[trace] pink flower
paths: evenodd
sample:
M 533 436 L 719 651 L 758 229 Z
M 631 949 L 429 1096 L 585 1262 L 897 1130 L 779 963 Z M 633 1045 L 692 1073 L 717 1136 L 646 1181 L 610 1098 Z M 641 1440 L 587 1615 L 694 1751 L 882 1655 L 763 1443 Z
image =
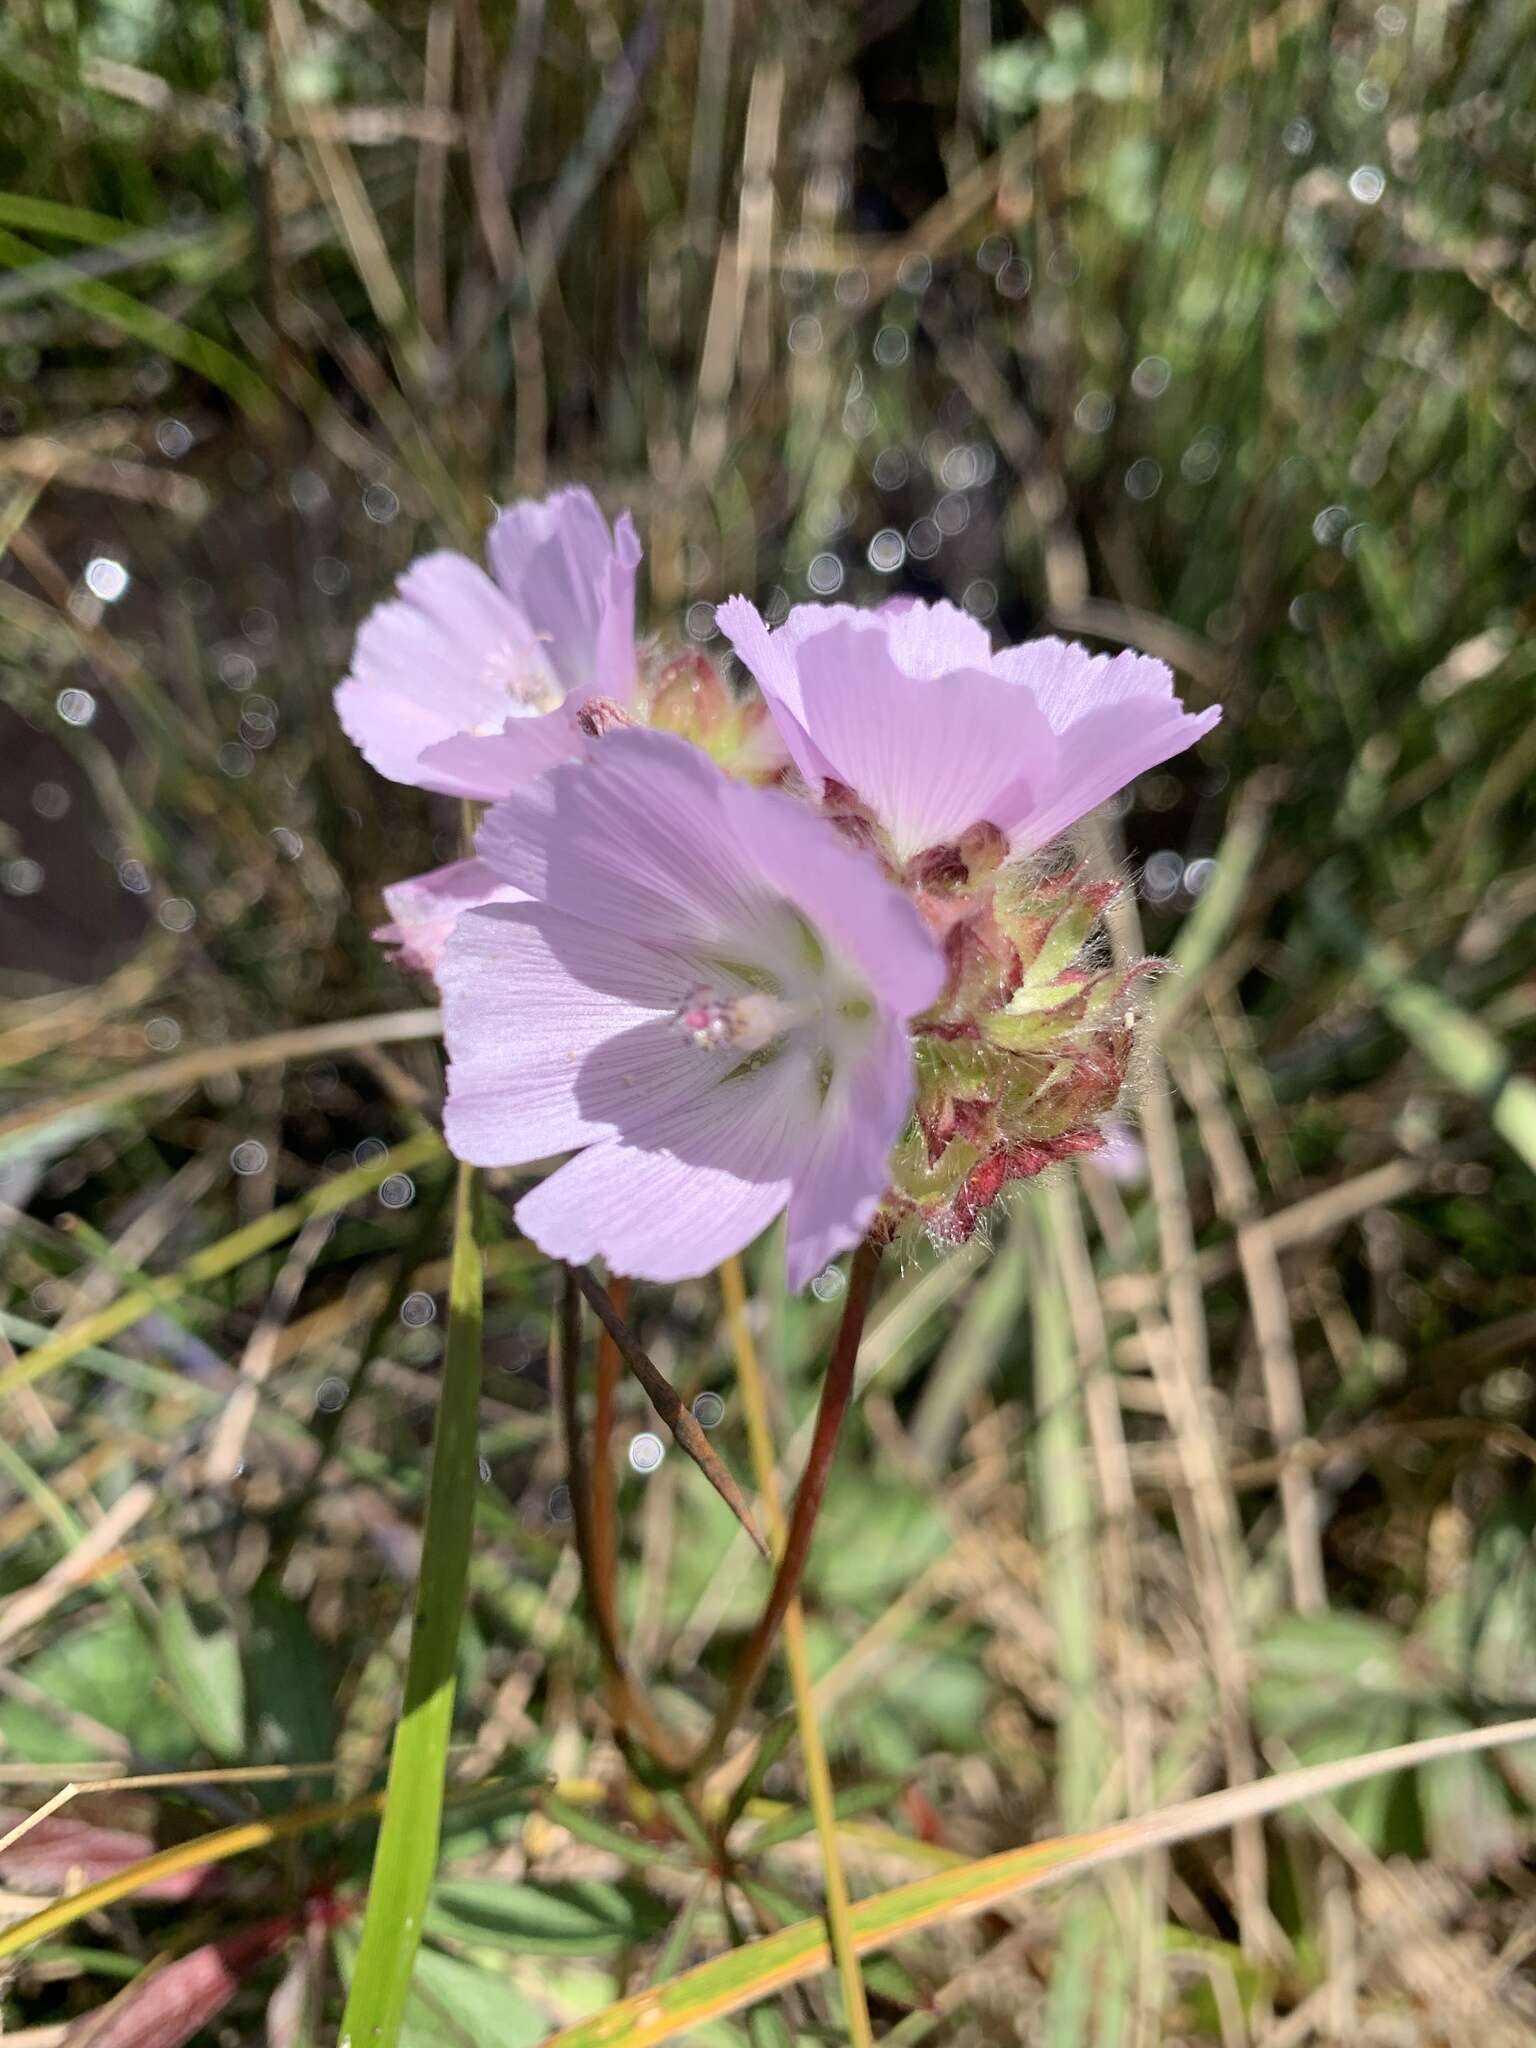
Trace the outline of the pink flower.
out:
M 635 688 L 635 574 L 641 553 L 629 516 L 621 516 L 612 535 L 590 491 L 569 487 L 540 502 L 523 501 L 500 514 L 486 540 L 489 575 L 466 557 L 446 550 L 420 558 L 401 578 L 395 598 L 376 607 L 359 631 L 351 672 L 335 693 L 339 721 L 373 767 L 394 780 L 466 798 L 494 798 L 582 748 L 574 714 L 594 695 L 627 703 Z
M 837 784 L 871 815 L 898 864 L 932 847 L 951 845 L 982 822 L 999 828 L 1015 854 L 1039 849 L 1140 774 L 1191 745 L 1218 722 L 1219 710 L 1186 714 L 1165 664 L 1141 655 L 1092 656 L 1075 644 L 1049 638 L 994 652 L 985 628 L 949 603 L 910 603 L 865 613 L 846 605 L 798 607 L 771 633 L 754 606 L 739 596 L 718 607 L 716 621 L 759 684 L 797 769 L 814 791 Z
M 374 929 L 373 938 L 382 944 L 398 947 L 397 964 L 407 970 L 434 976 L 446 940 L 459 916 L 466 910 L 489 903 L 520 900 L 524 893 L 506 882 L 482 859 L 461 860 L 386 887 L 382 894 L 393 921 Z
M 453 930 L 439 968 L 450 1062 L 446 1133 L 456 1154 L 479 1165 L 519 1165 L 567 1151 L 576 1154 L 517 1204 L 518 1226 L 550 1256 L 577 1262 L 601 1255 L 615 1271 L 660 1282 L 698 1275 L 743 1247 L 787 1206 L 789 1284 L 798 1287 L 869 1228 L 887 1186 L 889 1153 L 907 1121 L 915 1085 L 906 1021 L 935 1001 L 946 979 L 941 951 L 911 904 L 883 878 L 878 863 L 788 796 L 732 781 L 689 744 L 653 731 L 618 730 L 593 745 L 581 765 L 560 767 L 495 807 L 478 836 L 481 859 L 529 900 L 466 911 Z

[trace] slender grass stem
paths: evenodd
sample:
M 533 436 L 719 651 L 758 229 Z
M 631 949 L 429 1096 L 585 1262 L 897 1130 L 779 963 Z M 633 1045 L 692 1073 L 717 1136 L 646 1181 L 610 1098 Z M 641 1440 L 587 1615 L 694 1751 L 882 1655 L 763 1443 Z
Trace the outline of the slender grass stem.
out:
M 742 1651 L 717 1717 L 693 1767 L 695 1774 L 715 1762 L 755 1690 L 790 1602 L 795 1598 L 807 1565 L 814 1531 L 841 1428 L 851 1398 L 860 1343 L 882 1248 L 866 1238 L 853 1255 L 843 1316 L 824 1384 L 808 1458 L 796 1496 L 775 1580 L 762 1615 Z
M 849 1920 L 850 1901 L 839 1850 L 833 1785 L 816 1709 L 803 1612 L 798 1597 L 791 1597 L 783 1615 L 784 1646 L 811 1806 L 822 1860 L 829 1937 L 843 1993 L 849 2039 L 859 2048 L 873 2041 L 863 1981 Z M 745 1415 L 754 1474 L 776 1555 L 783 1556 L 787 1537 L 759 1360 L 746 1314 L 746 1292 L 740 1259 L 733 1256 L 719 1269 L 728 1326 Z

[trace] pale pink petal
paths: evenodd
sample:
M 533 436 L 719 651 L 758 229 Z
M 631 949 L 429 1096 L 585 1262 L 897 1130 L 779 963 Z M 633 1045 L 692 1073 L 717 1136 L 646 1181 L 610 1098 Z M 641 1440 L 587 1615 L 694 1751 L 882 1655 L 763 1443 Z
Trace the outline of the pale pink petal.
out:
M 419 559 L 399 582 L 397 597 L 375 608 L 359 631 L 351 672 L 335 694 L 338 718 L 371 765 L 390 778 L 456 794 L 474 794 L 450 776 L 423 774 L 418 757 L 432 743 L 506 717 L 516 700 L 558 698 L 559 687 L 528 621 L 485 574 L 463 556 L 442 552 Z
M 1152 767 L 1191 747 L 1220 721 L 1219 707 L 1199 714 L 1186 713 L 1175 693 L 1173 672 L 1159 660 L 1132 652 L 1094 656 L 1078 645 L 1050 638 L 1002 651 L 994 660 L 998 672 L 1033 696 L 1057 735 L 1060 753 L 1056 782 L 1045 800 L 1022 809 L 1008 828 L 1019 851 L 1040 847 Z
M 749 919 L 761 887 L 734 848 L 721 803 L 733 786 L 702 752 L 673 735 L 620 729 L 595 742 L 581 769 L 559 769 L 498 804 L 481 825 L 477 847 L 498 873 L 544 902 L 595 922 L 612 924 L 642 941 L 707 949 Z M 809 816 L 803 821 L 817 830 L 832 830 Z
M 764 904 L 776 896 L 799 907 L 831 944 L 857 963 L 880 1000 L 910 1016 L 936 1000 L 945 974 L 940 950 L 910 903 L 887 883 L 876 861 L 789 797 L 728 779 L 699 751 L 674 736 L 638 730 L 615 732 L 594 743 L 583 769 L 560 771 L 497 805 L 481 825 L 477 847 L 495 871 L 543 902 L 669 948 L 730 957 L 736 932 L 763 923 Z M 805 930 L 784 919 L 779 943 L 793 952 Z M 800 964 L 790 959 L 785 979 L 793 980 Z
M 771 631 L 755 606 L 742 596 L 735 596 L 716 607 L 715 622 L 758 685 L 791 760 L 806 780 L 815 785 L 833 772 L 807 735 L 795 655 L 806 621 L 815 621 L 823 631 L 831 622 L 857 620 L 861 615 L 852 606 L 796 607 L 781 627 Z
M 999 651 L 992 659 L 995 671 L 1013 683 L 1026 687 L 1041 706 L 1054 732 L 1061 734 L 1085 714 L 1136 699 L 1174 700 L 1174 676 L 1166 663 L 1132 651 L 1094 655 L 1078 643 L 1047 637 Z
M 1194 745 L 1220 721 L 1219 707 L 1200 714 L 1185 713 L 1176 698 L 1135 697 L 1090 711 L 1067 728 L 1057 740 L 1059 755 L 1055 776 L 1043 801 L 1024 791 L 1027 800 L 1014 806 L 1009 817 L 998 819 L 1016 851 L 1027 852 L 1041 848 L 1145 772 Z
M 626 701 L 635 683 L 634 638 L 635 573 L 641 554 L 631 521 L 623 514 L 613 535 L 591 492 L 582 487 L 559 490 L 543 501 L 523 501 L 501 513 L 487 537 L 487 556 L 496 581 L 530 622 L 566 692 L 578 702 L 594 693 Z
M 808 731 L 837 779 L 851 787 L 876 816 L 900 857 L 952 841 L 983 820 L 1010 829 L 1002 809 L 1018 810 L 1021 790 L 1050 792 L 1057 746 L 1044 717 L 1028 691 L 1005 688 L 984 670 L 960 669 L 930 680 L 911 677 L 896 665 L 883 631 L 840 626 L 806 640 L 797 657 Z
M 627 1136 L 589 1147 L 521 1200 L 514 1214 L 519 1227 L 550 1256 L 580 1263 L 601 1256 L 614 1272 L 665 1284 L 704 1272 L 749 1244 L 786 1205 L 797 1169 L 808 1154 L 816 1108 L 815 1075 L 790 1074 L 788 1088 L 771 1066 L 737 1081 L 721 1081 L 674 1123 L 665 1145 L 632 1143 Z
M 484 1165 L 518 1165 L 610 1135 L 622 1125 L 661 1114 L 696 1089 L 700 1052 L 672 1029 L 669 1014 L 693 977 L 691 966 L 617 931 L 583 923 L 538 904 L 513 904 L 468 912 L 457 921 L 438 965 L 450 1066 L 445 1131 L 457 1156 Z
M 382 892 L 393 921 L 375 930 L 373 937 L 381 943 L 399 947 L 398 962 L 404 969 L 433 974 L 448 936 L 462 912 L 487 903 L 517 900 L 523 893 L 501 879 L 485 862 L 472 857 L 393 884 Z
M 1138 1133 L 1121 1119 L 1111 1117 L 1103 1125 L 1104 1143 L 1092 1156 L 1092 1168 L 1120 1185 L 1135 1187 L 1146 1183 L 1149 1171 L 1146 1149 Z
M 667 1285 L 704 1273 L 752 1243 L 783 1209 L 791 1186 L 789 1178 L 754 1181 L 724 1168 L 704 1169 L 661 1153 L 639 1151 L 616 1140 L 583 1150 L 520 1200 L 514 1213 L 519 1228 L 549 1256 L 580 1264 L 602 1256 L 613 1272 Z
M 880 615 L 886 624 L 894 658 L 902 671 L 914 677 L 939 678 L 960 669 L 986 670 L 991 664 L 992 643 L 984 625 L 949 601 L 919 601 L 884 607 Z
M 804 805 L 782 794 L 730 783 L 722 796 L 736 842 L 788 901 L 806 907 L 823 942 L 857 964 L 877 999 L 902 1017 L 918 1014 L 937 1000 L 947 975 L 941 949 L 909 900 L 889 885 L 877 862 L 820 819 L 807 816 Z
M 578 706 L 595 693 L 627 705 L 639 680 L 636 658 L 636 574 L 642 551 L 629 513 L 622 514 L 614 528 L 614 552 L 606 573 L 597 636 L 592 687 L 572 686 L 572 699 Z
M 847 1075 L 833 1078 L 811 1153 L 796 1175 L 787 1218 L 786 1259 L 789 1288 L 800 1289 L 834 1258 L 857 1243 L 872 1223 L 889 1182 L 889 1155 L 905 1123 L 914 1093 L 913 1062 L 906 1031 L 894 1017 L 881 1017 L 875 1042 Z
M 425 786 L 485 801 L 501 799 L 560 764 L 579 759 L 590 743 L 579 729 L 573 708 L 567 703 L 545 714 L 507 718 L 500 730 L 480 733 L 465 732 L 423 748 L 416 779 Z
M 892 662 L 909 677 L 934 678 L 962 668 L 986 670 L 992 650 L 984 627 L 952 604 L 895 598 L 871 613 L 848 604 L 806 605 L 792 608 L 781 625 L 770 630 L 753 604 L 737 595 L 716 608 L 716 623 L 759 685 L 795 766 L 812 783 L 839 773 L 829 762 L 803 698 L 799 656 L 807 642 L 839 625 L 877 631 L 887 638 Z

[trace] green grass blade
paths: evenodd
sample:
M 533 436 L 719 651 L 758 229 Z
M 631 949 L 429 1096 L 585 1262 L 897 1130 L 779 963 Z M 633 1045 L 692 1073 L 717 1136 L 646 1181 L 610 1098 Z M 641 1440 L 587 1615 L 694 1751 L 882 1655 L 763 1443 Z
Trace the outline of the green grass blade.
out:
M 0 192 L 0 224 L 27 233 L 44 234 L 90 246 L 99 246 L 122 238 L 137 231 L 135 225 L 107 215 L 38 196 L 9 191 Z
M 1072 1831 L 1087 1828 L 1111 1761 L 1100 1711 L 1097 1641 L 1099 1564 L 1094 1554 L 1095 1512 L 1088 1472 L 1082 1377 L 1077 1369 L 1068 1310 L 1054 1253 L 1050 1189 L 1032 1189 L 1033 1243 L 1011 1242 L 1007 1255 L 1020 1268 L 1032 1267 L 1029 1290 L 1037 1426 L 1033 1449 L 1035 1516 L 1044 1567 L 1045 1601 L 1054 1636 L 1056 1668 L 1064 1699 L 1056 1743 L 1057 1806 L 1062 1822 Z M 1044 2048 L 1074 2048 L 1079 2042 L 1114 2040 L 1112 2016 L 1124 1975 L 1128 1945 L 1108 1935 L 1104 1900 L 1087 1890 L 1067 1905 L 1051 1972 L 1042 2037 Z
M 1514 1071 L 1513 1061 L 1501 1042 L 1483 1023 L 1426 982 L 1415 977 L 1396 946 L 1372 939 L 1354 919 L 1333 871 L 1325 868 L 1314 880 L 1306 901 L 1315 927 L 1334 950 L 1354 964 L 1368 989 L 1393 1025 L 1453 1087 L 1485 1104 L 1493 1128 L 1530 1168 L 1536 1171 L 1536 1084 Z
M 438 1851 L 455 1686 L 457 1649 L 466 1590 L 477 1484 L 479 1387 L 482 1344 L 482 1265 L 474 1231 L 472 1170 L 460 1166 L 456 1198 L 447 1347 L 403 1711 L 394 1739 L 385 1803 L 358 1957 L 345 2009 L 341 2039 L 364 2048 L 393 2048 L 399 2037 Z
M 220 389 L 251 418 L 268 424 L 278 416 L 278 401 L 268 385 L 247 362 L 211 338 L 181 324 L 156 308 L 103 281 L 82 277 L 58 288 L 61 296 L 144 347 L 180 363 Z M 0 265 L 20 269 L 46 261 L 43 253 L 5 228 L 0 228 Z

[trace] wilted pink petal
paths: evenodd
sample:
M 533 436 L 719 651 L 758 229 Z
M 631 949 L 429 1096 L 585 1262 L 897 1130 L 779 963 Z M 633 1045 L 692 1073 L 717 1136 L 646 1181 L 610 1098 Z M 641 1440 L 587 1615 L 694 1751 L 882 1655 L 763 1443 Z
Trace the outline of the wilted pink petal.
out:
M 433 975 L 444 944 L 461 912 L 487 903 L 517 900 L 523 893 L 505 882 L 483 861 L 471 857 L 393 884 L 382 892 L 393 921 L 374 929 L 374 938 L 381 943 L 398 947 L 398 963 L 408 970 Z
M 63 1892 L 67 1886 L 93 1883 L 120 1873 L 154 1854 L 158 1845 L 150 1835 L 138 1830 L 101 1825 L 70 1813 L 55 1813 L 28 1827 L 26 1812 L 0 1808 L 0 1839 L 24 1828 L 0 1855 L 0 1883 L 19 1892 Z M 204 1864 L 152 1881 L 135 1892 L 136 1897 L 171 1902 L 188 1899 L 218 1875 L 216 1867 Z
M 235 1996 L 245 1977 L 288 1939 L 298 1925 L 294 1916 L 285 1916 L 199 1947 L 161 1967 L 148 1969 L 106 2005 L 77 2019 L 63 2038 L 62 2048 L 180 2048 L 219 2015 Z
M 400 580 L 396 597 L 373 610 L 360 629 L 350 674 L 335 693 L 343 727 L 375 768 L 392 779 L 469 798 L 493 798 L 574 748 L 574 711 L 592 693 L 627 701 L 635 686 L 634 588 L 640 549 L 626 514 L 612 536 L 589 491 L 572 488 L 501 514 L 486 542 L 491 574 L 455 552 L 422 557 Z M 478 753 L 474 740 L 498 740 L 504 733 L 523 743 Z M 469 741 L 450 757 L 438 752 L 443 742 Z
M 849 605 L 796 607 L 774 632 L 744 598 L 719 606 L 716 621 L 756 677 L 796 766 L 813 787 L 830 780 L 851 790 L 885 833 L 890 853 L 900 861 L 986 821 L 1003 831 L 1015 853 L 1040 848 L 1142 772 L 1192 744 L 1217 722 L 1220 710 L 1185 714 L 1166 666 L 1143 656 L 1094 657 L 1075 645 L 1049 639 L 995 654 L 981 625 L 951 605 L 915 603 L 861 614 Z
M 791 1207 L 790 1283 L 796 1286 L 862 1234 L 885 1187 L 887 1155 L 907 1116 L 914 1083 L 903 1023 L 937 997 L 945 975 L 938 945 L 874 861 L 788 797 L 730 781 L 696 750 L 664 734 L 619 730 L 596 744 L 582 766 L 561 768 L 496 807 L 480 831 L 480 857 L 533 901 L 469 911 L 459 921 L 440 961 L 450 1073 L 446 1129 L 455 1152 L 479 1164 L 521 1165 L 565 1149 L 586 1148 L 518 1205 L 518 1222 L 552 1257 L 606 1259 L 615 1270 L 663 1282 L 701 1273 L 750 1241 L 788 1203 Z

